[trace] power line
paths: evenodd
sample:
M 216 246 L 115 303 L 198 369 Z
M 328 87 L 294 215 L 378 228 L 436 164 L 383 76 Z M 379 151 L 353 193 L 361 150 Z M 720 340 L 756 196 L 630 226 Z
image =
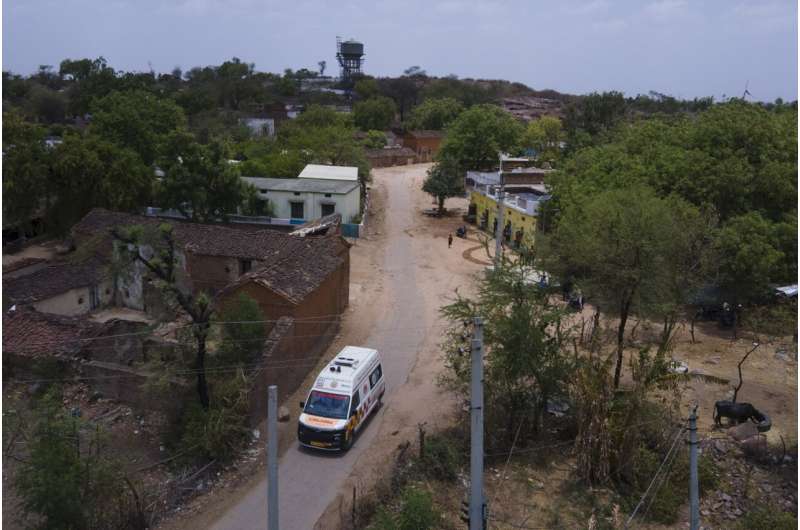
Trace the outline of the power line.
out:
M 660 489 L 667 481 L 678 454 L 679 454 L 679 448 L 673 452 L 671 459 L 667 465 L 665 472 L 663 473 L 660 482 L 656 486 L 644 511 L 642 514 L 642 519 L 646 519 L 648 512 L 654 501 L 657 496 Z
M 673 443 L 652 479 L 646 490 L 627 521 L 624 528 L 628 528 L 635 517 L 642 504 L 647 497 L 665 465 L 667 461 L 670 457 L 672 452 L 676 446 L 679 439 L 686 427 L 681 426 L 678 431 L 674 439 Z

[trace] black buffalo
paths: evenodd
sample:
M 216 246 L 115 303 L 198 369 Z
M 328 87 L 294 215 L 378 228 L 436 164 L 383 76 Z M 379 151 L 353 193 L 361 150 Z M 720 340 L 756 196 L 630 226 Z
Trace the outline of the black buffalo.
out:
M 734 423 L 743 423 L 754 417 L 759 413 L 751 403 L 737 403 L 726 400 L 716 402 L 714 408 L 714 420 L 716 425 L 721 425 L 721 418 L 727 418 Z

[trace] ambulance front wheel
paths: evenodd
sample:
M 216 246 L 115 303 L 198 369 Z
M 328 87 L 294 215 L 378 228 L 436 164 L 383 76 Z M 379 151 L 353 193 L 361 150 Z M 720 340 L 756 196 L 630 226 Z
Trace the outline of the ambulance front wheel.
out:
M 352 446 L 353 442 L 353 434 L 351 433 L 346 433 L 342 442 L 341 447 L 341 451 L 345 452 L 349 451 Z

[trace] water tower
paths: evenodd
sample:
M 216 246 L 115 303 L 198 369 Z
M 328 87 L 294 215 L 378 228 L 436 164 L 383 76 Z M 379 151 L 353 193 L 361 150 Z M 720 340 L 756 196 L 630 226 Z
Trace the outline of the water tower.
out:
M 341 82 L 350 83 L 353 77 L 361 74 L 361 69 L 364 59 L 364 47 L 363 43 L 351 39 L 343 42 L 340 37 L 337 37 L 337 59 L 340 66 L 340 72 Z

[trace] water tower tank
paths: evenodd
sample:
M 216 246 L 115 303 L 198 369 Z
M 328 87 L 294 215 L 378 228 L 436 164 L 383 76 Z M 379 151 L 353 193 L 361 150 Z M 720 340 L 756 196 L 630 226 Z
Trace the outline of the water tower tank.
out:
M 359 57 L 364 55 L 364 47 L 363 43 L 353 40 L 349 40 L 341 43 L 341 55 L 348 57 Z

